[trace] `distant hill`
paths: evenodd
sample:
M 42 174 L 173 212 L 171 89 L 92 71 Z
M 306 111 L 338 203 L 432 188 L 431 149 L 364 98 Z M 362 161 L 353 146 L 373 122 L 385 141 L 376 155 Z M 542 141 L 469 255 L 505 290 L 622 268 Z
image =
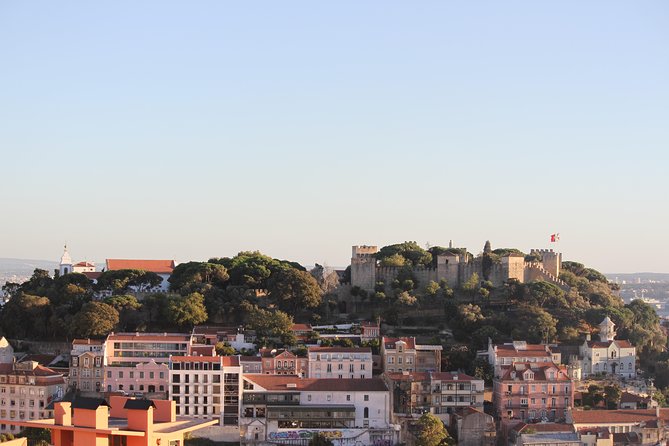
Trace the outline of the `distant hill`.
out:
M 669 273 L 661 273 L 641 272 L 638 273 L 609 273 L 605 274 L 608 280 L 613 281 L 617 278 L 619 283 L 620 282 L 624 281 L 628 283 L 635 283 L 639 278 L 642 283 L 646 283 L 650 281 L 655 282 L 669 282 Z
M 26 259 L 0 258 L 0 285 L 4 285 L 5 281 L 13 281 L 15 282 L 22 281 L 32 276 L 33 272 L 36 268 L 44 269 L 52 273 L 59 266 L 58 262 L 54 261 Z

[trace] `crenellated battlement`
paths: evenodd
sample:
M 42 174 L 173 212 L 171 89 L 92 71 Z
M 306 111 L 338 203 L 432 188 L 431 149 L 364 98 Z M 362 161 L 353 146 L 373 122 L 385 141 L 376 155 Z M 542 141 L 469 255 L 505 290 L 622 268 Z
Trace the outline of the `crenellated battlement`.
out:
M 434 266 L 421 266 L 411 268 L 411 273 L 421 287 L 432 281 L 438 282 L 445 281 L 452 287 L 460 286 L 476 274 L 483 280 L 489 280 L 499 287 L 510 279 L 515 279 L 521 282 L 528 282 L 534 280 L 544 280 L 554 284 L 565 290 L 569 289 L 568 285 L 559 278 L 562 255 L 552 249 L 533 249 L 529 252 L 542 259 L 536 262 L 526 262 L 522 256 L 503 257 L 500 262 L 484 266 L 483 257 L 472 258 L 452 253 L 438 255 Z M 389 283 L 396 279 L 400 272 L 407 267 L 379 266 L 375 255 L 380 251 L 376 245 L 357 245 L 352 247 L 351 272 L 351 285 L 372 292 L 377 282 Z

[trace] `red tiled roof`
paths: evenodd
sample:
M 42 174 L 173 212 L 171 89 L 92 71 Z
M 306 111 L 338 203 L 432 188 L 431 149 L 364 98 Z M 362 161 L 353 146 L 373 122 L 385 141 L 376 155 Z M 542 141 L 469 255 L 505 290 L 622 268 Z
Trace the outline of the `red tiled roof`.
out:
M 72 342 L 73 345 L 101 345 L 105 343 L 105 340 L 87 339 L 82 339 L 78 338 L 80 339 L 74 339 Z
M 612 341 L 604 341 L 606 342 L 598 341 L 587 341 L 588 347 L 593 348 L 608 348 L 611 344 L 615 344 L 618 348 L 630 348 L 634 346 L 627 340 L 614 340 Z
M 84 262 L 80 262 L 72 266 L 77 267 L 95 267 L 95 265 L 91 263 L 83 261 Z
M 131 269 L 148 271 L 160 274 L 171 274 L 175 266 L 175 260 L 150 260 L 128 259 L 106 259 L 106 266 L 108 271 L 116 270 Z
M 402 341 L 406 343 L 408 349 L 415 349 L 415 345 L 416 345 L 414 337 L 402 337 L 398 338 L 388 337 L 383 337 L 381 342 L 385 347 L 387 349 L 396 349 L 395 345 L 398 341 Z
M 215 356 L 215 346 L 211 345 L 192 345 L 190 348 L 190 352 L 192 356 Z
M 477 380 L 479 379 L 463 373 L 441 372 L 386 372 L 385 375 L 390 379 L 394 381 L 425 381 L 429 380 L 431 375 L 432 380 L 445 381 L 452 381 L 456 382 Z
M 523 380 L 523 375 L 528 369 L 534 373 L 533 381 L 550 381 L 546 373 L 551 369 L 557 372 L 555 381 L 571 381 L 566 372 L 566 367 L 557 365 L 552 362 L 540 362 L 536 363 L 528 362 L 515 362 L 510 366 L 505 366 L 501 367 L 501 374 L 500 381 L 504 381 L 513 380 L 510 375 L 515 371 L 517 380 Z
M 361 326 L 366 327 L 378 327 L 378 323 L 369 321 L 364 321 L 360 323 Z
M 191 338 L 191 334 L 167 333 L 112 333 L 108 335 L 107 340 L 120 341 L 133 341 L 137 342 L 146 341 L 184 341 L 188 342 Z
M 89 280 L 97 280 L 102 274 L 102 272 L 96 272 L 98 271 L 94 272 L 82 272 L 81 274 L 85 275 Z
M 637 410 L 627 409 L 619 410 L 574 410 L 572 413 L 574 424 L 601 424 L 628 423 L 635 423 L 645 421 L 651 421 L 657 419 L 655 409 L 641 409 Z M 669 422 L 669 408 L 662 408 L 660 411 L 660 418 L 665 422 Z
M 241 356 L 239 357 L 241 362 L 261 362 L 262 360 L 262 358 L 258 356 Z
M 239 366 L 239 358 L 236 356 L 172 356 L 171 359 L 172 362 L 203 362 L 216 363 L 220 362 L 224 366 Z
M 331 347 L 309 347 L 307 352 L 332 353 L 371 353 L 371 347 L 341 347 L 333 346 Z
M 496 345 L 496 355 L 499 357 L 513 357 L 517 356 L 530 357 L 551 357 L 552 353 L 546 350 L 546 346 L 542 344 L 527 344 L 526 348 L 518 349 L 512 344 L 505 344 L 501 345 Z
M 291 328 L 293 332 L 294 331 L 312 331 L 312 327 L 308 324 L 293 324 Z
M 622 392 L 620 403 L 642 403 L 649 402 L 650 398 L 628 392 Z
M 237 334 L 237 327 L 222 326 L 198 325 L 193 328 L 193 334 L 217 335 L 220 334 Z
M 311 391 L 387 391 L 386 385 L 380 378 L 358 379 L 314 379 L 300 378 L 294 375 L 246 375 L 245 379 L 258 385 L 264 389 L 274 391 L 278 390 Z

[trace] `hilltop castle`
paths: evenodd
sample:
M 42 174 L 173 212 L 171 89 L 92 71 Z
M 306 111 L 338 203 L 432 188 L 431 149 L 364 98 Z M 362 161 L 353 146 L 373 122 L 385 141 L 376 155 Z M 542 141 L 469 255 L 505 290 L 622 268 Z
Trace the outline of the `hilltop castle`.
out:
M 556 285 L 565 290 L 569 288 L 566 283 L 559 279 L 559 275 L 562 261 L 562 255 L 550 249 L 532 249 L 530 254 L 539 261 L 527 261 L 523 255 L 515 253 L 510 253 L 499 258 L 497 262 L 484 266 L 483 254 L 473 258 L 463 250 L 459 253 L 455 250 L 436 256 L 436 260 L 431 267 L 413 267 L 411 271 L 420 284 L 424 285 L 432 281 L 439 283 L 442 279 L 451 287 L 459 287 L 476 273 L 483 280 L 489 280 L 496 286 L 500 286 L 510 279 L 515 279 L 522 283 L 538 280 L 543 280 Z M 377 282 L 391 283 L 405 267 L 388 266 L 379 265 L 375 256 L 379 251 L 377 246 L 352 246 L 351 273 L 351 286 L 372 292 Z

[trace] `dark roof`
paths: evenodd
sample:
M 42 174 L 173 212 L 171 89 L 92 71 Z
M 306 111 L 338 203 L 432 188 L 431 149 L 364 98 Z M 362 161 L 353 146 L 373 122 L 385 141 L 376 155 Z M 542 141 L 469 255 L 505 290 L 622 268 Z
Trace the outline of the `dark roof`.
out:
M 145 399 L 128 399 L 124 405 L 124 409 L 137 410 L 147 410 L 151 407 L 156 408 L 155 404 L 151 400 Z
M 82 409 L 95 410 L 101 406 L 105 406 L 109 407 L 109 404 L 103 399 L 99 398 L 77 397 L 72 403 L 72 408 L 78 409 Z

